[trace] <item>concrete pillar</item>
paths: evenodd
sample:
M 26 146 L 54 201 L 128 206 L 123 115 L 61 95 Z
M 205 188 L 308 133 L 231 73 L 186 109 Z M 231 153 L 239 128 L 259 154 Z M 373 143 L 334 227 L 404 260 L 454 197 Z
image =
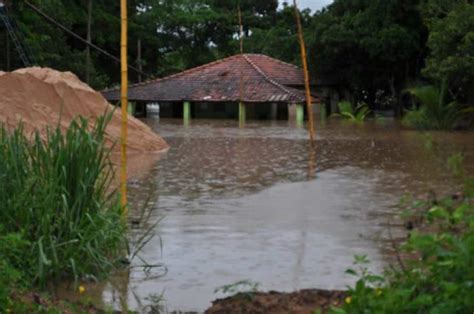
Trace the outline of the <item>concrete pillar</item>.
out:
M 288 104 L 288 117 L 289 121 L 296 121 L 296 104 Z
M 278 111 L 278 104 L 276 103 L 272 103 L 271 106 L 271 114 L 270 116 L 271 120 L 275 120 L 277 119 Z
M 304 123 L 304 109 L 305 109 L 303 105 L 301 104 L 297 104 L 296 107 L 296 120 L 298 125 L 300 125 Z
M 301 104 L 289 104 L 288 107 L 288 117 L 290 122 L 291 122 L 295 121 L 297 126 L 302 126 L 304 123 L 304 106 Z
M 239 126 L 242 127 L 245 125 L 246 119 L 246 106 L 243 102 L 239 102 Z
M 190 102 L 186 101 L 184 102 L 183 103 L 183 120 L 185 124 L 188 124 L 191 118 L 191 107 Z
M 335 90 L 331 90 L 330 93 L 330 100 L 331 114 L 339 112 L 338 111 L 339 95 L 337 91 Z
M 133 102 L 129 102 L 127 108 L 129 116 L 130 115 L 134 116 L 135 114 L 135 109 L 136 105 L 135 107 L 136 104 Z

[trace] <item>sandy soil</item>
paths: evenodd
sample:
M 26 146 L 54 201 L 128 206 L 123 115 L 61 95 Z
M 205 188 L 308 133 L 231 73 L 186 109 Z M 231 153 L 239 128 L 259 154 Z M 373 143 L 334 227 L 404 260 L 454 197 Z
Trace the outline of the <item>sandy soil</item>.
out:
M 29 134 L 38 129 L 44 136 L 47 127 L 59 125 L 63 128 L 67 128 L 72 120 L 78 116 L 82 116 L 92 121 L 105 113 L 113 111 L 114 107 L 106 101 L 103 96 L 81 81 L 72 72 L 61 72 L 46 68 L 33 67 L 6 73 L 0 73 L 0 121 L 10 130 L 16 127 L 20 121 L 24 124 L 25 131 Z M 128 146 L 130 154 L 145 153 L 154 153 L 168 149 L 168 144 L 147 126 L 129 115 L 128 124 Z M 109 146 L 118 142 L 120 138 L 121 120 L 120 110 L 116 110 L 108 127 L 106 141 Z M 115 145 L 114 150 L 119 150 L 121 146 Z

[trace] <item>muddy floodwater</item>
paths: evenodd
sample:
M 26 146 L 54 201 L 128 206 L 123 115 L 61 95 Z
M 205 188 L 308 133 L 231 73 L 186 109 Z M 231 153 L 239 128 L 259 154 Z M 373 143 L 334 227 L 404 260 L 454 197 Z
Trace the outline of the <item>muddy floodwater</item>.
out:
M 474 173 L 474 133 L 432 133 L 436 149 L 426 150 L 427 135 L 403 129 L 396 121 L 386 120 L 358 125 L 336 121 L 317 124 L 316 147 L 311 149 L 304 129 L 287 122 L 247 122 L 246 127 L 239 130 L 238 121 L 194 120 L 186 127 L 180 120 L 146 119 L 147 123 L 172 146 L 147 174 L 130 182 L 129 200 L 133 206 L 132 215 L 137 216 L 138 209 L 148 201 L 147 212 L 150 216 L 147 222 L 135 226 L 133 233 L 138 236 L 158 219 L 162 219 L 154 229 L 157 235 L 144 248 L 130 271 L 116 275 L 111 281 L 90 289 L 91 296 L 116 305 L 127 302 L 130 308 L 139 310 L 151 302 L 152 296 L 161 296 L 162 304 L 169 310 L 194 311 L 203 312 L 212 300 L 223 295 L 213 291 L 217 288 L 243 280 L 258 283 L 261 290 L 291 291 L 304 288 L 342 289 L 354 280 L 343 272 L 351 266 L 354 254 L 367 255 L 372 262 L 370 269 L 379 273 L 387 261 L 385 254 L 387 222 L 397 210 L 397 203 L 404 194 L 424 194 L 429 191 L 445 194 L 458 189 L 457 183 L 445 170 L 441 161 L 454 152 L 463 151 L 468 172 Z M 142 269 L 143 263 L 165 266 Z

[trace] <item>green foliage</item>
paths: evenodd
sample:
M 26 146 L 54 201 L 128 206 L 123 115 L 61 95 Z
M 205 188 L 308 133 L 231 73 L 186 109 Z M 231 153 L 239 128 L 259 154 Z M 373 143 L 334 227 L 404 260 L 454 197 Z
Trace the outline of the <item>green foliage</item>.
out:
M 474 213 L 473 186 L 466 183 L 464 195 L 429 201 L 423 200 L 405 201 L 403 206 L 408 206 L 409 214 L 404 216 L 417 221 L 416 227 L 410 234 L 406 243 L 401 246 L 400 251 L 405 258 L 399 257 L 399 266 L 388 268 L 383 276 L 375 276 L 367 270 L 367 259 L 357 256 L 355 264 L 359 265 L 359 270 L 348 270 L 348 273 L 357 276 L 358 280 L 355 286 L 350 288 L 344 306 L 339 309 L 334 309 L 332 313 L 472 313 L 474 309 L 474 267 Z M 462 178 L 464 175 L 460 168 L 462 157 L 459 153 L 449 159 L 449 166 L 454 170 L 454 174 Z
M 457 0 L 444 2 L 442 1 L 427 1 L 425 10 L 427 22 L 430 28 L 430 32 L 427 45 L 430 50 L 430 54 L 426 61 L 426 67 L 422 73 L 438 83 L 447 78 L 454 93 L 457 100 L 464 102 L 474 101 L 473 89 L 474 85 L 474 3 L 467 1 Z
M 371 112 L 367 104 L 363 103 L 359 103 L 357 107 L 355 109 L 349 101 L 343 101 L 338 103 L 339 111 L 341 116 L 345 119 L 352 122 L 361 123 L 365 121 L 368 116 Z
M 32 139 L 26 137 L 21 127 L 10 134 L 4 129 L 0 130 L 0 242 L 8 244 L 0 246 L 1 257 L 13 268 L 21 272 L 24 279 L 30 283 L 43 286 L 52 281 L 68 278 L 75 280 L 100 277 L 117 265 L 118 258 L 126 252 L 125 226 L 121 218 L 121 208 L 114 196 L 108 198 L 112 169 L 107 150 L 103 144 L 106 124 L 109 118 L 100 118 L 95 126 L 90 127 L 85 119 L 75 120 L 64 133 L 58 128 L 48 130 L 46 138 L 42 139 L 37 132 Z
M 408 112 L 404 118 L 404 124 L 411 127 L 424 130 L 430 129 L 439 130 L 451 130 L 455 128 L 460 120 L 472 110 L 463 108 L 456 102 L 446 102 L 446 87 L 439 89 L 433 86 L 424 86 L 410 89 L 408 91 L 420 104 L 419 109 L 414 109 Z
M 412 1 L 398 0 L 394 1 L 376 0 L 351 1 L 347 0 L 337 0 L 324 10 L 314 16 L 312 23 L 312 31 L 308 39 L 309 50 L 313 57 L 310 58 L 313 71 L 317 77 L 324 77 L 338 81 L 353 91 L 358 98 L 372 104 L 378 92 L 382 91 L 396 100 L 406 81 L 418 77 L 421 70 L 418 60 L 424 50 L 424 38 L 426 30 L 419 12 L 419 1 Z M 364 98 L 364 91 L 368 99 Z

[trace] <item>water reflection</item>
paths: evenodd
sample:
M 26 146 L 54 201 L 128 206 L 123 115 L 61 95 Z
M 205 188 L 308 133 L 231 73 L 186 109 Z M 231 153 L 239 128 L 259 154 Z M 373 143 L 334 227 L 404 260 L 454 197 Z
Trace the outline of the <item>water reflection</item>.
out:
M 441 166 L 437 156 L 423 148 L 424 138 L 418 133 L 401 129 L 397 123 L 354 125 L 329 120 L 316 128 L 317 142 L 314 148 L 310 147 L 306 130 L 284 122 L 246 122 L 245 128 L 239 128 L 238 121 L 190 121 L 186 128 L 180 120 L 155 120 L 147 121 L 172 147 L 147 174 L 130 186 L 130 202 L 139 208 L 149 201 L 150 223 L 159 217 L 166 217 L 156 228 L 163 241 L 151 241 L 143 251 L 142 258 L 151 263 L 162 262 L 169 270 L 162 278 L 148 279 L 141 270 L 134 267 L 126 281 L 128 301 L 132 308 L 139 308 L 138 301 L 149 295 L 163 293 L 170 310 L 203 311 L 216 296 L 213 291 L 218 287 L 245 279 L 260 283 L 263 289 L 289 290 L 313 287 L 326 288 L 343 288 L 352 280 L 344 275 L 344 270 L 351 265 L 353 254 L 368 254 L 373 261 L 372 268 L 380 271 L 384 262 L 378 239 L 385 230 L 386 214 L 392 212 L 403 193 L 423 193 L 430 190 L 446 193 L 457 189 L 457 185 L 445 171 L 439 172 Z M 445 134 L 438 133 L 433 135 L 446 154 L 463 149 L 469 171 L 474 174 L 474 136 L 470 133 Z M 112 301 L 109 287 L 104 294 L 106 300 Z

